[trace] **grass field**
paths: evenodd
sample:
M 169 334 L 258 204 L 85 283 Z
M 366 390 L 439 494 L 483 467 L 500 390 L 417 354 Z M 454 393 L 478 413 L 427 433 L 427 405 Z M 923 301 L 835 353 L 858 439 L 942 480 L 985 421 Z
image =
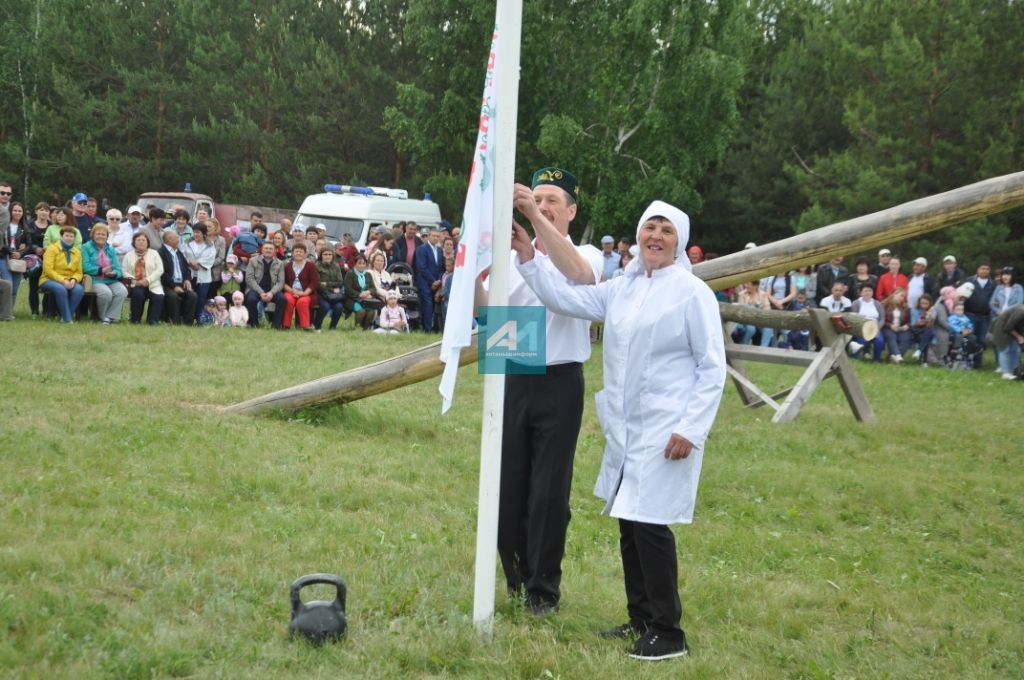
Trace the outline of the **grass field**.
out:
M 681 678 L 1024 678 L 1023 501 L 1021 475 L 1022 385 L 1004 383 L 990 370 L 957 374 L 940 369 L 860 365 L 857 370 L 879 419 L 863 426 L 854 421 L 834 380 L 823 385 L 794 424 L 771 425 L 767 410 L 745 411 L 730 387 L 710 438 L 695 523 L 678 531 L 684 622 L 693 651 L 688 659 L 647 665 L 625 658 L 621 643 L 598 640 L 595 631 L 625 620 L 615 522 L 599 516 L 600 502 L 590 495 L 603 443 L 589 397 L 579 445 L 560 615 L 536 621 L 500 598 L 493 644 L 478 644 L 471 623 L 481 382 L 473 367 L 463 370 L 453 413 L 441 418 L 435 380 L 351 405 L 259 418 L 219 416 L 214 407 L 413 349 L 423 336 L 379 337 L 348 330 L 321 334 L 60 324 L 25 319 L 23 292 L 19 321 L 0 325 L 5 370 L 0 400 L 0 675 L 21 678 L 277 677 Z M 349 583 L 349 639 L 318 650 L 287 640 L 289 583 L 315 570 L 339 573 Z M 751 375 L 770 388 L 795 382 L 798 370 L 754 366 Z M 600 347 L 586 369 L 589 395 L 601 385 Z

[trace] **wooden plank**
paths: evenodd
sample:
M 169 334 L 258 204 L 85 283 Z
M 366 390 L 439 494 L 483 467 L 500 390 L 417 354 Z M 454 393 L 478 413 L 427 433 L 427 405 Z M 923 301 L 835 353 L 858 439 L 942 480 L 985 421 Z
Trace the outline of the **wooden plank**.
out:
M 834 349 L 827 346 L 816 354 L 814 361 L 810 364 L 773 418 L 774 423 L 794 421 L 802 407 L 821 383 L 831 369 L 834 362 Z
M 773 394 L 769 395 L 773 401 L 778 402 L 778 400 L 784 398 L 795 388 L 789 387 Z M 745 405 L 749 408 L 754 409 L 765 405 L 765 401 L 758 400 L 758 401 Z
M 860 422 L 870 422 L 874 420 L 874 414 L 856 374 L 846 355 L 847 338 L 837 335 L 826 318 L 826 313 L 822 312 L 811 316 L 816 330 L 823 333 L 823 343 L 828 339 L 834 351 L 835 358 L 831 373 L 837 376 L 844 395 L 856 419 Z
M 737 374 L 743 378 L 747 378 L 745 363 L 740 359 L 730 356 L 728 349 L 736 345 L 726 327 L 728 325 L 723 323 L 723 332 L 724 342 L 726 349 L 726 360 L 727 368 L 733 368 L 729 373 L 742 401 L 744 405 L 748 406 L 752 403 L 758 400 L 757 395 L 746 387 L 743 381 L 736 378 L 733 374 Z
M 727 360 L 730 356 L 736 359 L 766 363 L 804 367 L 808 366 L 814 360 L 816 353 L 808 351 L 796 350 L 790 350 L 750 345 L 734 345 L 726 348 Z
M 759 388 L 744 375 L 739 374 L 733 367 L 727 365 L 727 371 L 732 378 L 744 386 L 744 388 L 752 392 L 760 405 L 765 403 L 771 406 L 777 411 L 780 406 L 772 397 Z

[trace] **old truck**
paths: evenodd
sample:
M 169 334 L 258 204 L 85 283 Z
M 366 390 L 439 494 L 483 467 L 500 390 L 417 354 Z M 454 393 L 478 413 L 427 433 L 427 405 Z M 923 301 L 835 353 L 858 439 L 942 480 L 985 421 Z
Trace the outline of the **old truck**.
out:
M 163 209 L 171 219 L 175 209 L 181 207 L 194 217 L 198 209 L 205 208 L 210 216 L 215 217 L 223 228 L 235 225 L 245 228 L 249 228 L 252 212 L 257 211 L 262 213 L 263 223 L 267 225 L 268 233 L 274 231 L 279 227 L 281 220 L 287 218 L 294 221 L 296 214 L 295 210 L 248 205 L 216 203 L 210 196 L 201 193 L 187 192 L 147 192 L 138 196 L 136 203 L 144 212 L 150 205 Z

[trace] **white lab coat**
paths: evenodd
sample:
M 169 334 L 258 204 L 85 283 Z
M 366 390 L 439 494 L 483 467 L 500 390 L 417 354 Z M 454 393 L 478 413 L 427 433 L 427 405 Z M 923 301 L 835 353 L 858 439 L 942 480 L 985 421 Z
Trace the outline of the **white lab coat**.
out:
M 678 264 L 656 270 L 650 278 L 644 272 L 628 273 L 597 285 L 572 285 L 559 275 L 550 262 L 539 263 L 536 258 L 524 264 L 516 262 L 519 272 L 552 312 L 604 322 L 604 389 L 596 395 L 597 411 L 607 443 L 594 493 L 607 502 L 603 513 L 616 518 L 653 524 L 692 523 L 705 442 L 718 409 L 726 377 L 725 353 L 718 304 L 709 286 Z M 663 453 L 672 433 L 680 434 L 695 445 L 686 459 L 667 460 Z

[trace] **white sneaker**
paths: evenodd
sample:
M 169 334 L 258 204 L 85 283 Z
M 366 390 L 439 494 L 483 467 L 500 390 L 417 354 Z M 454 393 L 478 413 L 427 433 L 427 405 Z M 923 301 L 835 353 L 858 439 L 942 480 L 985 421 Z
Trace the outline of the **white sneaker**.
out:
M 864 345 L 860 343 L 855 341 L 851 341 L 848 345 L 848 350 L 851 355 L 855 354 L 863 349 Z
M 890 356 L 890 360 L 892 363 L 899 364 L 903 362 L 903 357 L 899 354 L 895 354 Z
M 1014 374 L 1010 373 L 1005 373 L 1005 372 L 1001 374 L 1001 378 L 1004 380 L 1016 380 L 1016 376 Z
M 921 351 L 919 349 L 914 351 L 911 357 L 912 362 L 913 361 L 917 361 L 920 359 L 921 355 Z

